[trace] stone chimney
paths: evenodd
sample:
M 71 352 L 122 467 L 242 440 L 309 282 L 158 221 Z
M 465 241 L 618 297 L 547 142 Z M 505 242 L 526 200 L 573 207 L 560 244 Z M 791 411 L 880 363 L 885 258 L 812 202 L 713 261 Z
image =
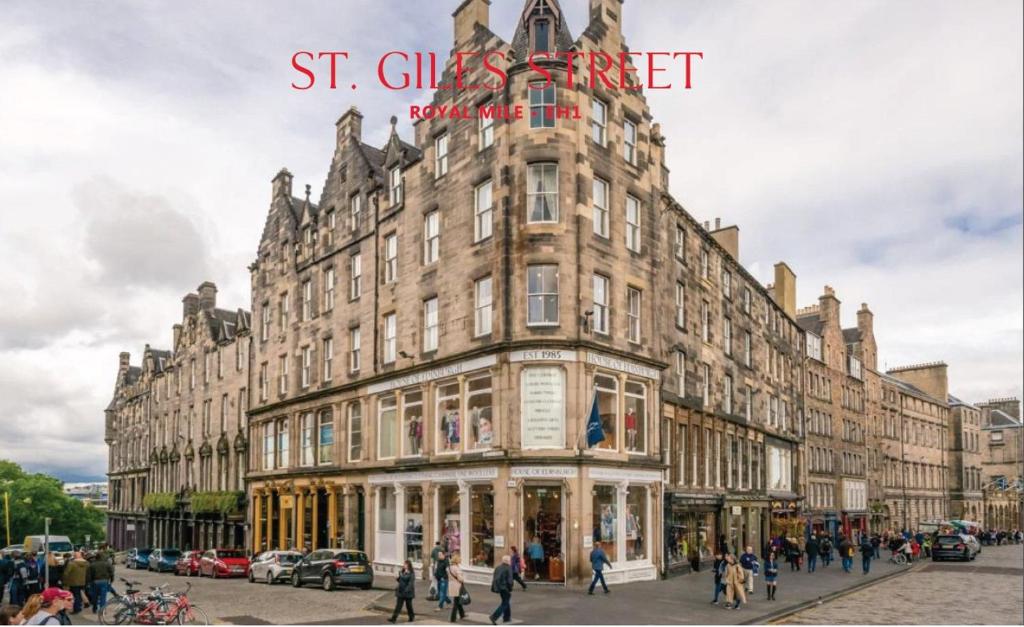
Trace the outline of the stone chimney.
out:
M 197 313 L 199 310 L 199 295 L 192 293 L 190 293 L 183 298 L 183 318 L 186 318 Z
M 734 260 L 739 261 L 739 230 L 737 226 L 733 226 L 721 227 L 721 222 L 720 218 L 715 218 L 715 230 L 710 233 L 717 243 L 725 249 Z
M 456 49 L 465 44 L 473 37 L 476 23 L 489 29 L 489 12 L 490 0 L 464 0 L 452 15 L 454 22 L 454 43 Z
M 837 326 L 840 325 L 840 301 L 835 295 L 834 289 L 827 284 L 824 288 L 823 293 L 819 298 L 819 316 L 822 321 L 829 322 L 834 322 Z
M 775 278 L 772 288 L 774 299 L 788 316 L 795 318 L 796 314 L 796 275 L 785 262 L 779 262 L 774 265 Z
M 1005 398 L 990 399 L 984 403 L 977 404 L 979 408 L 988 409 L 997 409 L 1019 420 L 1021 417 L 1021 401 L 1015 397 L 1007 397 Z
M 353 137 L 357 142 L 361 141 L 361 129 L 363 116 L 355 106 L 352 106 L 340 117 L 336 124 L 337 136 L 337 145 L 340 147 L 349 136 Z
M 130 352 L 121 352 L 119 355 L 119 372 L 125 372 L 129 369 L 130 363 Z
M 216 306 L 216 299 L 217 289 L 214 283 L 208 281 L 203 283 L 198 287 L 199 303 L 199 308 L 203 310 L 212 311 Z
M 894 368 L 889 370 L 888 374 L 914 386 L 929 395 L 945 403 L 948 403 L 948 366 L 943 362 L 932 362 Z
M 272 201 L 282 196 L 286 197 L 290 197 L 292 188 L 292 182 L 293 176 L 287 168 L 282 168 L 272 180 Z
M 864 366 L 877 370 L 877 347 L 873 332 L 873 314 L 866 303 L 862 303 L 860 308 L 857 313 L 857 327 L 861 337 L 861 358 Z
M 598 22 L 602 23 L 607 30 L 614 33 L 618 36 L 621 36 L 621 21 L 623 0 L 590 0 L 589 5 L 589 11 L 590 15 L 589 20 L 591 24 Z

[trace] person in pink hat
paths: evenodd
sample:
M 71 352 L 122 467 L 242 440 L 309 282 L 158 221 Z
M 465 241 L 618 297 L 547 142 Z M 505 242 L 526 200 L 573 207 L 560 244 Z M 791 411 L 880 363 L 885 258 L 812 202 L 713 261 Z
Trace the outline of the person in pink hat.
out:
M 69 592 L 57 587 L 49 587 L 42 592 L 42 605 L 38 612 L 30 617 L 26 617 L 26 625 L 70 625 L 71 621 L 67 613 L 72 606 L 74 596 Z

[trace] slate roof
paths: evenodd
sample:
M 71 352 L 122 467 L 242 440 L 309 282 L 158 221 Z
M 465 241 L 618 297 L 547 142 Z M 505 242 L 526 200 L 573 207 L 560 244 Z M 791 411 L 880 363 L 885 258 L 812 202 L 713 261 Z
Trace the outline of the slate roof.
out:
M 883 380 L 904 391 L 914 395 L 940 404 L 942 401 L 921 390 L 915 386 L 886 373 L 880 373 L 880 375 Z
M 853 344 L 861 342 L 862 336 L 859 328 L 850 328 L 848 329 L 843 329 L 843 335 L 844 343 L 849 344 Z
M 125 381 L 126 384 L 132 384 L 138 381 L 141 376 L 142 372 L 141 367 L 135 366 L 130 366 L 126 372 Z
M 239 310 L 232 311 L 218 308 L 216 308 L 211 311 L 207 311 L 206 319 L 211 335 L 216 342 L 227 341 L 234 339 L 240 329 L 238 328 L 239 320 Z M 242 311 L 242 320 L 243 328 L 248 328 L 248 323 L 247 312 Z
M 149 349 L 149 354 L 153 357 L 154 371 L 157 373 L 163 372 L 170 363 L 172 356 L 172 352 L 169 350 Z
M 977 409 L 977 407 L 958 398 L 951 394 L 948 394 L 948 402 L 950 406 L 963 406 L 974 409 Z
M 1022 425 L 1021 421 L 1006 413 L 1001 410 L 995 409 L 991 409 L 988 418 L 988 424 L 983 427 L 985 429 L 1020 428 Z
M 803 316 L 798 316 L 796 320 L 798 326 L 805 331 L 811 332 L 821 337 L 824 323 L 819 317 L 817 313 L 814 313 Z
M 512 40 L 511 46 L 515 59 L 520 62 L 524 62 L 528 59 L 530 52 L 529 34 L 527 29 L 529 14 L 537 0 L 527 0 Z M 574 46 L 574 40 L 569 31 L 564 12 L 561 8 L 557 0 L 542 0 L 546 3 L 550 11 L 558 19 L 554 35 L 554 48 L 551 52 L 571 50 Z

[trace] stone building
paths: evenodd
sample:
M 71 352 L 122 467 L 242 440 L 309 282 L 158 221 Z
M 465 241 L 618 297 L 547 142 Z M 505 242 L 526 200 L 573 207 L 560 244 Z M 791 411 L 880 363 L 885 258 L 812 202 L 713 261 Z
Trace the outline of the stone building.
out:
M 854 531 L 863 532 L 868 530 L 867 428 L 865 378 L 865 367 L 853 348 L 856 338 L 845 333 L 841 325 L 839 301 L 830 285 L 825 287 L 818 304 L 798 310 L 796 318 L 805 335 L 804 377 L 806 436 L 805 442 L 808 476 L 806 497 L 810 526 L 812 531 L 851 537 Z M 865 332 L 871 328 L 870 313 L 865 306 L 858 316 L 858 327 L 865 325 Z M 873 331 L 865 340 L 873 360 Z
M 248 394 L 248 331 L 251 315 L 240 309 L 233 311 L 216 308 L 216 285 L 207 281 L 183 299 L 182 323 L 174 325 L 172 350 L 158 350 L 145 346 L 141 367 L 129 366 L 129 353 L 123 353 L 114 398 L 107 412 L 107 441 L 111 451 L 109 537 L 114 547 L 165 546 L 182 548 L 245 547 L 246 501 L 244 497 L 247 441 L 245 429 Z
M 948 399 L 950 408 L 949 477 L 948 481 L 951 517 L 985 524 L 985 516 L 982 487 L 984 479 L 982 465 L 983 456 L 982 447 L 982 411 L 977 407 L 949 394 Z
M 252 548 L 350 546 L 367 550 L 379 572 L 393 571 L 404 558 L 420 565 L 435 540 L 462 554 L 468 579 L 485 582 L 502 552 L 537 541 L 546 558 L 527 575 L 557 582 L 589 577 L 588 551 L 600 540 L 616 567 L 607 575 L 610 583 L 650 579 L 691 552 L 706 556 L 719 533 L 731 543 L 761 543 L 774 503 L 783 515 L 796 511 L 802 338 L 791 315 L 738 264 L 736 229 L 701 227 L 668 193 L 662 138 L 641 90 L 565 89 L 565 61 L 541 62 L 557 79 L 546 88 L 523 62 L 532 51 L 621 50 L 621 1 L 592 0 L 589 23 L 580 38 L 573 38 L 557 1 L 528 0 L 510 43 L 489 31 L 487 0 L 466 0 L 454 14 L 456 50 L 501 50 L 509 56 L 509 84 L 503 92 L 438 92 L 432 104 L 525 106 L 527 117 L 509 120 L 426 120 L 416 123 L 411 143 L 393 133 L 380 149 L 362 142 L 362 115 L 351 109 L 337 123 L 335 152 L 319 199 L 292 195 L 292 174 L 283 169 L 273 181 L 271 205 L 252 272 L 254 394 L 249 423 Z M 553 116 L 550 105 L 584 111 L 582 121 Z M 591 413 L 603 436 L 593 447 L 586 440 Z
M 937 362 L 890 369 L 882 378 L 882 410 L 886 420 L 886 436 L 882 446 L 886 461 L 884 517 L 887 528 L 918 528 L 921 522 L 945 519 L 949 517 L 949 450 L 951 439 L 949 434 L 950 412 L 948 401 L 947 367 L 945 363 Z
M 987 527 L 999 529 L 1024 528 L 1024 429 L 1021 422 L 1020 401 L 1016 398 L 999 398 L 977 404 L 983 413 L 982 442 L 983 451 L 982 468 L 983 500 Z

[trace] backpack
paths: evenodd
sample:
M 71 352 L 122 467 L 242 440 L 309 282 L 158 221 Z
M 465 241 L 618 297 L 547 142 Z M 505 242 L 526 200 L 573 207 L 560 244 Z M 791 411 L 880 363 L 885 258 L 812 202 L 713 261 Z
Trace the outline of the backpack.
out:
M 34 560 L 26 560 L 25 564 L 27 573 L 25 581 L 27 583 L 36 583 L 39 578 L 39 574 L 38 563 Z

